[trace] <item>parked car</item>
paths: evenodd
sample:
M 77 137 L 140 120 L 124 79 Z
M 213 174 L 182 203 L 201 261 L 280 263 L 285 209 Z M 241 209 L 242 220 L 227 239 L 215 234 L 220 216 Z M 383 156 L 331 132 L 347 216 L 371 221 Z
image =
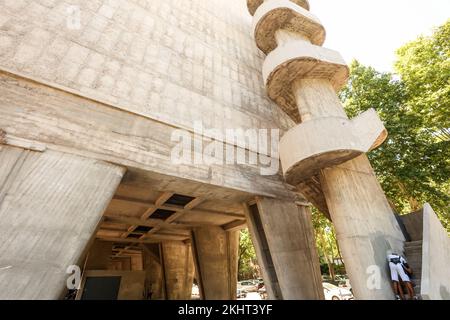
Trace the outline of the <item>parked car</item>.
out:
M 353 294 L 352 288 L 351 285 L 349 278 L 345 275 L 336 275 L 336 282 L 338 283 L 334 283 L 330 281 L 324 281 L 326 282 L 334 284 L 341 288 L 347 289 L 348 290 Z
M 339 279 L 341 279 L 339 275 L 336 275 L 334 280 L 328 275 L 322 275 L 322 282 L 324 282 L 332 284 L 336 286 L 340 286 L 340 283 L 343 282 Z
M 258 288 L 257 284 L 252 280 L 244 280 L 246 281 L 242 281 L 238 282 L 238 288 L 244 289 L 247 292 L 257 292 Z
M 244 289 L 240 288 L 237 288 L 237 299 L 245 299 L 247 297 L 247 293 Z
M 349 278 L 344 275 L 335 275 L 335 279 L 339 281 L 342 281 L 347 279 Z
M 343 288 L 338 287 L 332 284 L 324 282 L 323 285 L 325 300 L 352 300 L 354 299 L 353 295 L 350 290 Z

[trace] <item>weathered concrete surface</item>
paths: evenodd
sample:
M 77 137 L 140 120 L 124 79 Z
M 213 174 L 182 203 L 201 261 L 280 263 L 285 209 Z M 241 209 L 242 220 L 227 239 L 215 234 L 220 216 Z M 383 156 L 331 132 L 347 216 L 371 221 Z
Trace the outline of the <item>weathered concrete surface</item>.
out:
M 147 292 L 151 293 L 151 300 L 159 300 L 164 298 L 163 273 L 161 262 L 161 258 L 159 254 L 159 245 L 144 245 L 147 247 L 143 252 L 144 271 L 146 272 L 146 288 Z M 151 247 L 156 247 L 154 251 Z
M 107 270 L 109 266 L 110 260 L 112 253 L 112 242 L 106 242 L 95 240 L 93 244 L 89 250 L 85 266 L 85 270 Z
M 332 85 L 333 92 L 339 91 L 347 82 L 349 73 L 349 69 L 345 61 L 339 53 L 333 50 L 317 46 L 313 46 L 306 40 L 294 38 L 292 34 L 280 29 L 277 35 L 283 34 L 283 39 L 278 38 L 279 46 L 268 55 L 263 65 L 263 77 L 269 97 L 278 103 L 289 116 L 299 122 L 298 113 L 298 108 L 302 108 L 303 105 L 296 105 L 294 97 L 296 91 L 293 85 L 301 78 L 307 78 L 311 79 L 320 75 L 320 78 L 328 80 Z M 306 121 L 305 117 L 302 117 L 301 121 Z M 286 74 L 291 75 L 286 78 Z M 279 43 L 285 41 L 287 43 Z
M 410 237 L 410 241 L 422 241 L 423 239 L 423 232 L 424 224 L 423 226 L 424 219 L 423 210 L 419 210 L 419 211 L 411 213 L 406 215 L 400 216 L 400 218 L 405 226 L 406 230 Z
M 259 233 L 264 232 L 271 258 L 275 270 L 280 292 L 280 297 L 274 297 L 272 292 L 270 299 L 277 298 L 287 300 L 319 300 L 324 298 L 323 295 L 322 283 L 318 257 L 315 245 L 314 234 L 311 218 L 311 213 L 308 207 L 300 207 L 294 203 L 284 202 L 277 200 L 263 198 L 259 198 L 257 202 L 258 211 L 262 225 L 263 230 L 256 230 L 259 228 L 252 222 L 251 233 Z M 262 253 L 263 245 L 260 241 L 260 237 L 253 236 L 260 257 Z M 273 283 L 270 278 L 266 278 L 268 283 Z M 248 221 L 255 221 L 251 217 Z
M 77 263 L 112 197 L 124 173 L 122 168 L 109 164 L 58 152 L 48 151 L 41 153 L 0 145 L 0 267 L 5 268 L 0 271 L 0 299 L 56 299 L 60 297 L 68 276 L 66 272 L 67 267 Z
M 423 299 L 430 300 L 450 300 L 450 239 L 448 234 L 442 225 L 432 208 L 429 204 L 425 204 L 423 211 L 423 236 L 422 259 L 422 270 L 421 293 Z
M 179 241 L 166 241 L 161 244 L 163 264 L 166 299 L 171 300 L 189 300 L 191 297 L 192 288 L 195 271 L 191 246 Z
M 282 157 L 282 165 L 286 181 L 293 185 L 297 185 L 306 179 L 314 175 L 321 169 L 325 167 L 329 167 L 343 163 L 369 151 L 374 148 L 374 144 L 382 142 L 387 136 L 385 127 L 374 110 L 372 109 L 349 121 L 347 118 L 329 117 L 318 118 L 302 123 L 283 136 L 280 145 L 280 153 Z
M 255 40 L 258 48 L 266 54 L 274 50 L 278 46 L 276 36 L 277 30 L 288 30 L 292 32 L 303 36 L 309 39 L 312 44 L 321 46 L 325 40 L 325 30 L 318 18 L 310 12 L 288 0 L 271 0 L 264 3 L 259 7 L 254 16 L 253 21 L 253 27 Z
M 333 223 L 335 227 L 338 241 L 352 286 L 356 298 L 362 300 L 381 299 L 393 299 L 393 292 L 391 286 L 390 277 L 386 268 L 386 253 L 390 250 L 397 252 L 403 252 L 404 237 L 387 200 L 370 164 L 365 154 L 355 159 L 335 167 L 322 170 L 321 182 Z M 373 270 L 381 272 L 381 283 L 379 288 L 376 284 L 376 275 Z
M 259 168 L 255 166 L 208 164 L 196 164 L 174 165 L 171 158 L 171 153 L 178 143 L 170 140 L 175 128 L 168 125 L 113 108 L 109 106 L 6 73 L 0 72 L 0 128 L 6 131 L 6 143 L 16 137 L 52 149 L 118 164 L 129 168 L 125 179 L 134 182 L 139 179 L 141 184 L 150 184 L 154 188 L 161 186 L 189 195 L 200 190 L 209 197 L 223 198 L 242 197 L 244 192 L 249 197 L 254 194 L 280 198 L 293 198 L 282 182 L 282 176 L 261 176 Z M 208 145 L 205 139 L 204 146 Z
M 263 4 L 264 0 L 247 0 L 247 6 L 250 14 L 253 15 L 254 15 L 256 11 L 261 4 Z M 309 10 L 310 7 L 309 2 L 308 0 L 292 0 L 290 1 L 296 4 L 297 4 L 307 10 Z
M 196 265 L 197 278 L 199 282 L 200 292 L 201 298 L 205 300 L 236 300 L 237 284 L 238 252 L 239 248 L 239 231 L 234 231 L 228 232 L 219 227 L 206 227 L 204 228 L 195 228 L 193 231 L 193 245 L 194 257 Z
M 90 270 L 92 271 L 87 271 L 84 275 L 80 290 L 78 291 L 77 299 L 81 299 L 85 283 L 87 277 L 113 277 L 120 276 L 121 278 L 119 290 L 117 300 L 143 300 L 144 296 L 145 272 L 143 271 L 124 271 L 102 270 Z
M 201 121 L 209 128 L 227 129 L 231 123 L 244 129 L 281 127 L 284 131 L 292 124 L 288 117 L 274 104 L 270 102 L 261 85 L 260 69 L 262 58 L 254 44 L 250 33 L 251 23 L 245 1 L 201 0 L 139 0 L 117 1 L 101 0 L 95 1 L 84 0 L 75 2 L 57 1 L 0 1 L 0 68 L 35 78 L 39 81 L 57 85 L 64 89 L 173 126 L 192 130 L 195 121 Z M 76 23 L 77 12 L 81 13 L 81 24 Z

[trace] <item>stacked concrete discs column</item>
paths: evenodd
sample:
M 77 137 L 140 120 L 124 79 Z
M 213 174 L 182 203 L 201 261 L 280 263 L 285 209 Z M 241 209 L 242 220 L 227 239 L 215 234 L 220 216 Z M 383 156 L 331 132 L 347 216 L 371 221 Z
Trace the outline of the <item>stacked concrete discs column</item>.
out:
M 302 190 L 309 179 L 316 176 L 318 193 L 325 199 L 327 209 L 337 231 L 338 239 L 355 294 L 360 299 L 387 299 L 393 297 L 385 267 L 386 250 L 401 251 L 404 239 L 390 207 L 365 154 L 381 145 L 387 137 L 387 133 L 375 110 L 370 110 L 352 120 L 348 118 L 336 93 L 346 83 L 349 73 L 347 65 L 338 52 L 321 47 L 325 40 L 325 29 L 319 20 L 309 12 L 309 3 L 305 0 L 248 0 L 249 11 L 254 16 L 253 27 L 256 44 L 267 56 L 263 66 L 263 76 L 269 97 L 274 101 L 298 124 L 284 135 L 280 144 L 280 157 L 286 181 Z M 306 192 L 305 197 L 312 196 Z

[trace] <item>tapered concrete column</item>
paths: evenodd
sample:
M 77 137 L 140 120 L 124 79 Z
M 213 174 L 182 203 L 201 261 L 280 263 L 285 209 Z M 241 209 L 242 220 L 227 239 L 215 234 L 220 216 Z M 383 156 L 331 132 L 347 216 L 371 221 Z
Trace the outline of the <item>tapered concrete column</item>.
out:
M 338 166 L 322 170 L 321 179 L 322 186 L 336 231 L 339 244 L 355 296 L 359 299 L 393 299 L 393 293 L 389 279 L 389 275 L 386 268 L 386 254 L 389 249 L 395 252 L 403 252 L 403 246 L 404 238 L 381 187 L 366 156 L 362 156 Z
M 257 204 L 248 207 L 247 216 L 248 224 L 257 253 L 259 262 L 263 270 L 263 274 L 270 299 L 299 300 L 316 300 L 323 299 L 323 293 L 319 261 L 316 249 L 310 211 L 308 207 L 298 206 L 294 203 L 265 198 L 257 199 Z
M 239 231 L 228 232 L 219 227 L 206 227 L 204 228 L 195 228 L 193 232 L 193 241 L 194 255 L 196 264 L 197 278 L 199 282 L 201 298 L 205 300 L 236 300 L 237 284 L 239 239 Z
M 72 155 L 49 151 L 41 153 L 0 145 L 0 299 L 58 299 L 64 290 L 67 277 L 66 270 L 69 266 L 77 263 L 112 197 L 124 173 L 124 169 L 110 164 Z
M 195 271 L 192 253 L 191 246 L 179 241 L 168 241 L 161 244 L 163 263 L 164 279 L 165 285 L 166 299 L 171 300 L 189 300 L 191 297 L 193 281 Z
M 143 258 L 144 270 L 146 273 L 146 287 L 149 292 L 151 292 L 151 300 L 155 300 L 164 299 L 163 284 L 163 273 L 160 255 L 159 252 L 159 245 L 145 245 L 143 252 Z
M 403 236 L 365 154 L 379 147 L 387 138 L 387 131 L 375 111 L 371 109 L 353 119 L 348 118 L 342 105 L 336 94 L 347 82 L 349 73 L 347 65 L 338 52 L 322 47 L 325 39 L 325 31 L 319 20 L 308 11 L 310 7 L 296 1 L 280 0 L 263 1 L 247 0 L 249 10 L 254 16 L 253 26 L 256 44 L 267 56 L 263 66 L 263 76 L 269 96 L 298 124 L 283 136 L 280 142 L 280 156 L 285 180 L 297 188 L 309 200 L 330 216 L 335 224 L 339 242 L 356 296 L 360 299 L 390 299 L 393 295 L 388 285 L 389 280 L 385 271 L 385 255 L 389 248 L 401 253 Z

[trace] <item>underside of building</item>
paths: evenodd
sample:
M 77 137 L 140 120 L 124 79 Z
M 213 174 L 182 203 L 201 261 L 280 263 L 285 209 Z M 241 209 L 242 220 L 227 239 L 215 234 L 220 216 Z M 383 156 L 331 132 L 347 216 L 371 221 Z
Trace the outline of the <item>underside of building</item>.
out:
M 201 299 L 213 300 L 236 299 L 239 231 L 249 228 L 270 299 L 323 299 L 323 289 L 311 217 L 312 204 L 332 220 L 356 299 L 394 299 L 386 264 L 387 251 L 415 254 L 421 275 L 419 294 L 428 299 L 449 299 L 450 282 L 446 266 L 450 261 L 450 239 L 428 204 L 423 211 L 397 220 L 365 154 L 381 145 L 388 135 L 374 110 L 349 120 L 336 94 L 348 79 L 348 68 L 339 53 L 322 47 L 326 31 L 305 0 L 166 0 L 123 0 L 71 1 L 1 1 L 0 12 L 0 299 L 62 299 L 72 289 L 77 289 L 76 299 L 190 299 L 194 281 L 198 285 Z M 271 132 L 280 132 L 279 156 L 271 152 L 278 140 L 262 148 Z M 225 139 L 228 129 L 246 131 L 245 139 Z M 190 150 L 184 162 L 174 162 L 174 151 Z M 253 131 L 259 134 L 256 145 L 247 142 Z M 235 161 L 239 153 L 245 161 Z

